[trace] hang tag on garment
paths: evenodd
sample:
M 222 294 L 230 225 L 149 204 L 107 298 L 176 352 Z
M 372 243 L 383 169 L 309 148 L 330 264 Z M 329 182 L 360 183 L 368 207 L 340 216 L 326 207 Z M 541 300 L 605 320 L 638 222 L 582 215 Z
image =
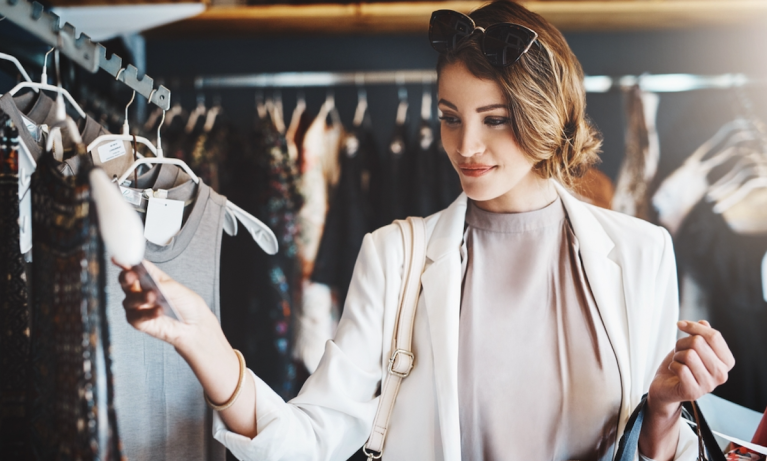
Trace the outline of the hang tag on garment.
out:
M 181 230 L 184 208 L 184 202 L 182 201 L 157 198 L 150 196 L 148 202 L 147 213 L 144 230 L 144 237 L 150 242 L 160 245 L 167 245 L 171 240 Z
M 124 142 L 120 140 L 117 140 L 105 143 L 97 147 L 99 158 L 102 164 L 115 159 L 123 156 L 127 154 Z
M 135 190 L 120 186 L 120 188 L 123 198 L 129 203 L 135 206 L 141 206 L 141 192 Z

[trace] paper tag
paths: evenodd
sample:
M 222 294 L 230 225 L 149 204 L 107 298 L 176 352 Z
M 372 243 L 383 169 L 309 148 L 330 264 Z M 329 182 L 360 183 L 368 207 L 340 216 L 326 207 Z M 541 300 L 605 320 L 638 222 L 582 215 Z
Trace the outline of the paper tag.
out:
M 127 154 L 123 141 L 117 140 L 98 146 L 97 149 L 101 163 L 105 163 L 116 158 L 118 158 Z
M 38 125 L 33 122 L 33 121 L 22 115 L 22 119 L 25 125 L 27 130 L 31 135 L 34 140 L 39 142 L 39 136 L 40 134 Z
M 120 188 L 124 199 L 129 203 L 135 206 L 140 206 L 141 202 L 141 192 L 121 186 Z
M 147 240 L 158 245 L 167 245 L 174 236 L 180 231 L 182 223 L 184 207 L 184 201 L 161 199 L 150 196 L 147 209 L 147 213 L 144 230 L 144 235 Z

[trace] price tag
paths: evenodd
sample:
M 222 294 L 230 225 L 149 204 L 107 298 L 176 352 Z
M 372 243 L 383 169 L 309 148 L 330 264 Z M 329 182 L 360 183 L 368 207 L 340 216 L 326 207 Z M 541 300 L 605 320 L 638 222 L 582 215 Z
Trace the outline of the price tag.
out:
M 121 157 L 127 154 L 123 141 L 117 140 L 100 145 L 97 149 L 100 160 L 102 164 L 114 159 Z
M 160 245 L 167 245 L 171 240 L 181 230 L 184 207 L 184 201 L 157 198 L 150 196 L 148 204 L 144 232 L 144 237 L 150 242 Z

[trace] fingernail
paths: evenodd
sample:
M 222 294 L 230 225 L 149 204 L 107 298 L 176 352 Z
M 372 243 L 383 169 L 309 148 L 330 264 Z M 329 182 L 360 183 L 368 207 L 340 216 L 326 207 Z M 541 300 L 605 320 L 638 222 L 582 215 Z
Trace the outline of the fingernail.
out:
M 688 322 L 684 321 L 679 321 L 678 320 L 677 325 L 679 328 L 683 328 L 687 326 L 688 324 Z

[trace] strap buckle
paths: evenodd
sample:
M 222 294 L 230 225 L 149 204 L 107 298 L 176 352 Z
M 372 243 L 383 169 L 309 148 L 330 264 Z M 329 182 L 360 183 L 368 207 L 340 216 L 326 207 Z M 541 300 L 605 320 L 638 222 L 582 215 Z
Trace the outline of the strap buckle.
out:
M 370 451 L 372 452 L 368 452 L 366 446 L 363 446 L 363 453 L 367 456 L 367 460 L 369 461 L 381 459 L 383 452 L 379 452 L 376 456 L 374 453 L 376 452 L 373 450 Z
M 389 360 L 389 365 L 388 369 L 389 373 L 402 378 L 406 378 L 410 373 L 414 366 L 415 357 L 413 353 L 406 350 L 400 349 L 396 349 L 392 355 Z M 404 372 L 395 370 L 394 367 L 397 357 L 400 354 L 410 358 L 409 365 L 408 369 Z

